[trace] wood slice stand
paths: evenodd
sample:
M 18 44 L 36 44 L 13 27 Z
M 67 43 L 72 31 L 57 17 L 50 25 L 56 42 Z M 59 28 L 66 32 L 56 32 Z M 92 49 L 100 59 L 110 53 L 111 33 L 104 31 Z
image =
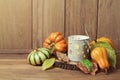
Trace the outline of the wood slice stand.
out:
M 67 63 L 58 61 L 56 61 L 54 65 L 56 67 L 68 70 L 75 70 L 80 71 L 80 69 L 76 66 L 76 62 L 71 62 Z

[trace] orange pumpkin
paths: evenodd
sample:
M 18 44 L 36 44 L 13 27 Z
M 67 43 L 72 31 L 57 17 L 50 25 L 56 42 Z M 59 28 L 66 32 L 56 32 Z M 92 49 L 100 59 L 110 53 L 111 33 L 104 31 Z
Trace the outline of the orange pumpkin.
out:
M 43 47 L 48 47 L 53 44 L 54 44 L 55 51 L 59 51 L 64 53 L 65 52 L 67 51 L 68 44 L 62 35 L 58 32 L 54 32 L 52 33 L 47 37 L 43 43 Z

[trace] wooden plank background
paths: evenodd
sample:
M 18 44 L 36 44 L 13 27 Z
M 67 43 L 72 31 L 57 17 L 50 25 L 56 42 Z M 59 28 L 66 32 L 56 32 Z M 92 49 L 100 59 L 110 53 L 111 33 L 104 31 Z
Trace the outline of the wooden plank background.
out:
M 120 30 L 119 32 L 120 28 L 120 7 L 119 3 L 120 5 L 120 0 L 99 0 L 99 6 L 98 21 L 98 30 L 97 35 L 98 37 L 102 36 L 106 36 L 110 38 L 114 42 L 116 50 L 117 51 L 120 53 Z
M 64 0 L 43 0 L 43 3 L 42 10 L 43 8 L 41 18 L 42 18 L 41 21 L 38 22 L 42 22 L 42 26 L 40 26 L 39 30 L 41 27 L 42 31 L 42 42 L 40 38 L 39 40 L 41 41 L 41 45 L 43 41 L 47 36 L 48 38 L 48 36 L 51 32 L 58 31 L 62 34 L 64 35 Z M 39 44 L 38 46 L 40 46 Z
M 97 16 L 96 18 L 97 14 L 97 6 L 96 8 L 97 4 L 97 0 L 66 0 L 66 17 L 65 15 L 66 19 L 66 21 L 65 25 L 66 23 L 65 30 L 66 33 L 65 34 L 66 36 L 64 37 L 68 37 L 70 35 L 76 34 L 87 35 L 85 31 L 86 30 L 91 38 L 94 39 L 95 39 L 97 35 L 96 36 L 97 26 Z
M 42 47 L 42 44 L 45 38 L 48 37 L 48 36 L 51 32 L 58 31 L 62 34 L 64 35 L 64 0 L 37 0 L 39 1 L 35 0 L 37 1 L 38 8 L 33 8 L 36 9 L 37 13 L 35 14 L 39 16 L 36 17 L 36 22 L 38 23 L 35 23 L 39 26 L 32 26 L 34 27 L 38 27 L 36 32 L 38 32 L 37 37 L 37 43 L 36 47 Z
M 26 49 L 31 48 L 31 33 L 32 35 L 31 28 L 32 27 L 31 24 L 31 0 L 20 0 L 22 1 L 14 0 L 0 0 L 0 49 Z
M 77 34 L 86 35 L 86 31 L 92 40 L 98 38 L 96 37 L 106 36 L 113 40 L 117 52 L 120 52 L 120 37 L 119 33 L 120 27 L 119 28 L 120 16 L 120 4 L 119 6 L 120 2 L 119 0 L 20 0 L 22 1 L 14 0 L 10 0 L 12 1 L 6 0 L 0 0 L 0 53 L 8 52 L 25 52 L 38 47 L 42 47 L 42 44 L 44 40 L 51 32 L 58 31 L 67 39 L 68 36 Z M 8 50 L 3 50 L 3 49 L 7 49 Z

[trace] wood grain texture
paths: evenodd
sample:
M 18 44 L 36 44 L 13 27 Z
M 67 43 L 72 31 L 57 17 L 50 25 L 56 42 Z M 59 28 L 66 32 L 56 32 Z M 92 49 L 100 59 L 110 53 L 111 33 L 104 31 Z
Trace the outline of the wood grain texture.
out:
M 98 35 L 97 33 L 98 37 L 104 36 L 108 37 L 113 40 L 114 43 L 116 48 L 117 49 L 115 50 L 120 52 L 120 7 L 119 3 L 120 5 L 120 0 L 99 0 L 99 7 L 98 22 Z
M 66 25 L 65 30 L 66 34 L 65 32 L 66 37 L 70 35 L 77 34 L 81 34 L 86 35 L 85 30 L 86 29 L 89 35 L 92 39 L 96 38 L 97 20 L 97 0 L 66 0 Z
M 97 37 L 106 36 L 110 38 L 114 42 L 116 49 L 116 50 L 119 54 L 120 50 L 120 35 L 119 29 L 120 29 L 119 25 L 120 19 L 120 1 L 118 0 L 19 0 L 21 1 L 15 0 L 0 0 L 0 53 L 9 53 L 13 52 L 14 53 L 20 51 L 20 53 L 21 53 L 27 50 L 28 53 L 32 48 L 34 49 L 38 47 L 42 47 L 42 44 L 44 40 L 51 32 L 58 31 L 67 38 L 68 38 L 69 35 L 73 35 L 80 34 L 87 35 L 86 30 L 88 34 L 91 38 L 91 39 L 95 39 Z
M 32 48 L 35 48 L 33 49 L 37 48 L 37 43 L 38 39 L 37 41 L 38 33 L 38 0 L 33 0 L 32 3 L 32 24 L 33 22 L 32 27 L 32 41 L 31 45 L 32 43 Z
M 44 11 L 44 8 L 43 10 L 44 4 L 44 0 L 38 0 L 38 9 L 37 7 L 38 11 L 38 17 L 37 15 L 38 19 L 38 28 L 37 41 L 37 47 L 42 47 L 43 39 L 43 26 L 44 28 L 43 24 L 44 14 L 43 15 Z
M 59 31 L 63 36 L 64 34 L 64 0 L 42 0 L 44 1 L 43 4 L 43 25 L 42 23 L 43 31 L 43 41 L 47 36 L 48 38 L 48 35 L 52 32 L 54 32 Z
M 43 39 L 43 26 L 44 28 L 43 23 L 43 10 L 44 12 L 43 6 L 44 8 L 43 3 L 44 5 L 43 0 L 33 0 L 33 49 L 40 47 L 42 47 Z
M 0 0 L 0 49 L 30 49 L 31 47 L 31 0 L 19 0 L 21 1 L 15 0 Z
M 0 54 L 0 79 L 3 80 L 107 80 L 105 79 L 110 80 L 119 80 L 120 76 L 119 77 L 120 72 L 120 68 L 110 73 L 108 74 L 110 75 L 105 75 L 105 73 L 104 72 L 100 72 L 98 73 L 94 76 L 87 74 L 82 73 L 84 72 L 78 71 L 68 70 L 57 68 L 56 67 L 48 70 L 46 71 L 42 71 L 40 66 L 33 66 L 29 64 L 28 65 L 27 57 L 26 53 L 25 55 L 21 54 L 16 55 L 14 54 Z

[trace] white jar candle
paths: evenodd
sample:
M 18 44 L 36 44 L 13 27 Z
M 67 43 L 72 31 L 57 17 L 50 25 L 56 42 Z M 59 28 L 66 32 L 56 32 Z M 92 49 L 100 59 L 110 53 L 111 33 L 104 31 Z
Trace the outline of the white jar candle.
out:
M 84 35 L 71 35 L 73 36 L 69 36 L 68 39 L 68 56 L 71 61 L 79 61 L 85 58 L 87 58 L 87 56 L 89 53 L 89 49 L 88 44 L 89 46 L 88 42 L 89 44 L 88 40 L 89 42 L 89 37 Z

